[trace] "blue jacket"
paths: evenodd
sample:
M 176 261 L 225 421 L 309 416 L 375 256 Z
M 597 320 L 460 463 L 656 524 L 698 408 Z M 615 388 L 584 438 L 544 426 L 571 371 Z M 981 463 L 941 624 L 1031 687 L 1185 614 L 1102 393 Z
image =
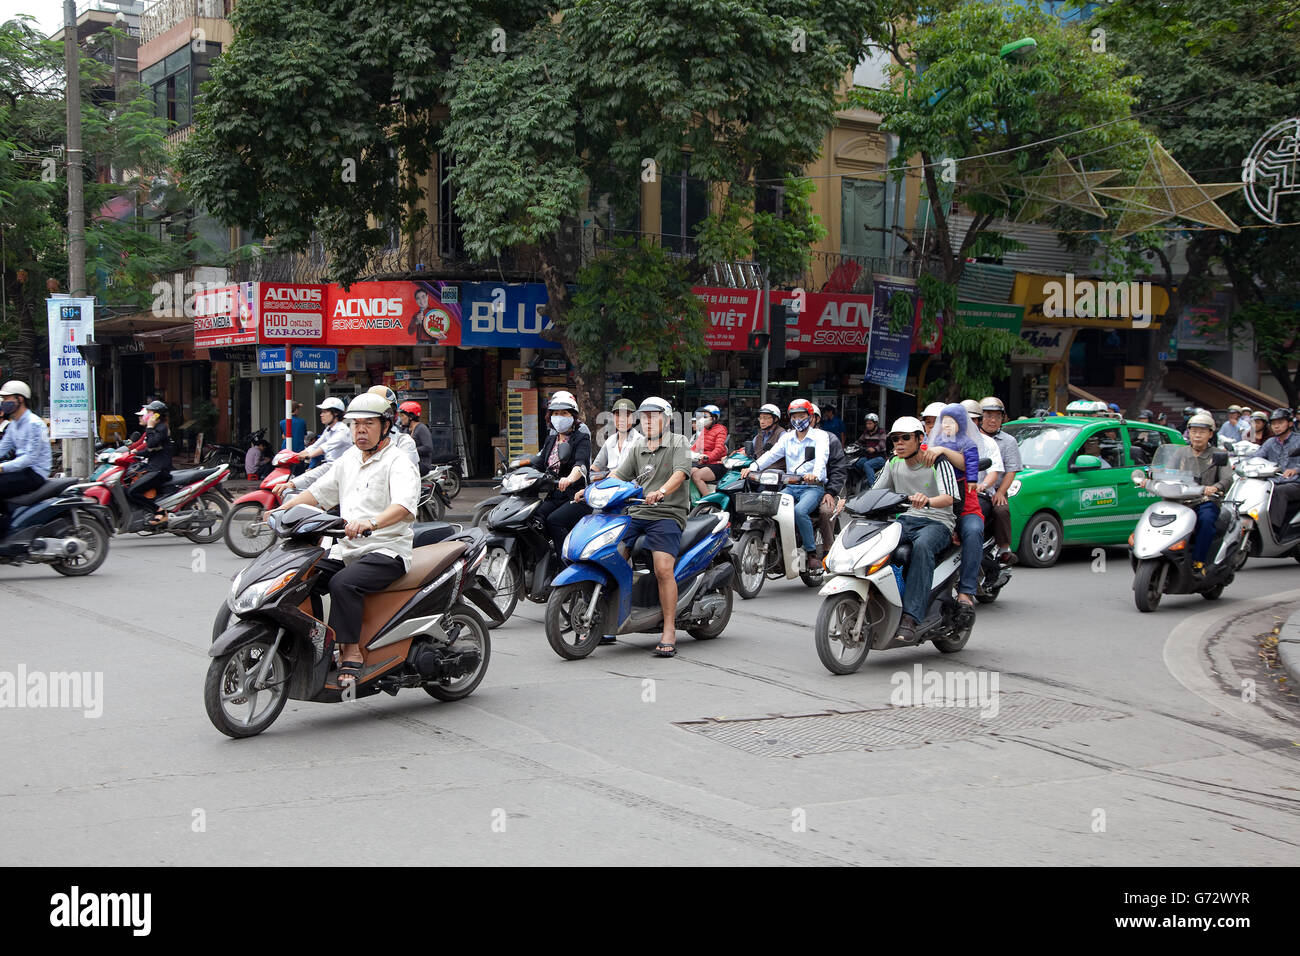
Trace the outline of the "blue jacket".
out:
M 1264 458 L 1278 465 L 1280 470 L 1300 469 L 1300 434 L 1293 429 L 1288 434 L 1285 441 L 1280 441 L 1277 436 L 1270 437 L 1260 448 L 1259 455 Z
M 43 420 L 28 409 L 21 418 L 10 422 L 0 440 L 0 462 L 8 473 L 29 467 L 43 478 L 48 478 L 51 469 L 52 455 L 48 433 Z M 16 456 L 11 461 L 2 461 L 11 452 Z

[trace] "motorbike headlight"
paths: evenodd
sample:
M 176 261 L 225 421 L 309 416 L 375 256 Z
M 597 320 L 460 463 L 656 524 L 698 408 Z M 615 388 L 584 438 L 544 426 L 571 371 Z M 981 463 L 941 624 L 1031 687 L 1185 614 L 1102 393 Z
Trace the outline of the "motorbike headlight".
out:
M 538 480 L 536 475 L 513 474 L 506 477 L 502 483 L 502 490 L 504 493 L 511 494 L 517 493 L 527 489 Z
M 586 496 L 588 503 L 593 510 L 601 510 L 606 507 L 619 490 L 617 487 L 605 487 L 603 488 L 593 488 Z
M 1016 495 L 1021 487 L 1021 483 L 1019 479 L 1014 479 L 1008 489 L 1008 497 Z
M 592 538 L 583 548 L 578 560 L 585 560 L 601 550 L 616 543 L 626 529 L 620 524 L 605 531 Z
M 760 485 L 765 488 L 772 487 L 779 487 L 781 478 L 780 473 L 772 471 L 770 472 L 764 472 L 760 477 Z
M 254 583 L 240 593 L 232 595 L 228 602 L 231 611 L 237 614 L 244 614 L 249 613 L 258 607 L 271 595 L 284 588 L 298 574 L 295 568 L 275 578 L 270 578 Z M 238 577 L 236 583 L 240 582 Z
M 742 455 L 732 455 L 725 458 L 724 465 L 730 469 L 736 469 L 744 467 L 747 462 L 747 458 Z

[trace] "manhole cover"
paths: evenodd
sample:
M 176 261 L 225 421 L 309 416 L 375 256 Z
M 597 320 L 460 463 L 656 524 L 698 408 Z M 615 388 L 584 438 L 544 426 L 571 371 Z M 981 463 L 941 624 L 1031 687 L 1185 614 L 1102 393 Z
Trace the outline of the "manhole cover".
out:
M 779 758 L 858 750 L 881 750 L 1038 727 L 1047 728 L 1058 724 L 1125 717 L 1126 713 L 1024 693 L 998 694 L 996 713 L 992 708 L 894 707 L 848 712 L 831 711 L 808 714 L 754 718 L 723 718 L 681 722 L 677 726 L 751 753 Z

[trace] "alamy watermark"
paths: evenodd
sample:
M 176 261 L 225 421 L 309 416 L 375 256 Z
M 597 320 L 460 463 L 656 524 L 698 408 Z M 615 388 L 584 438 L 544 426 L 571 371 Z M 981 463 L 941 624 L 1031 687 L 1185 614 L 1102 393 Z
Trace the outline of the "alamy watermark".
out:
M 103 672 L 56 672 L 28 671 L 25 664 L 20 664 L 15 672 L 0 670 L 0 708 L 42 708 L 81 709 L 85 718 L 100 718 L 103 710 Z
M 915 664 L 911 672 L 897 671 L 891 677 L 890 705 L 897 707 L 961 707 L 978 708 L 981 718 L 994 719 L 999 711 L 999 673 L 983 671 L 923 671 L 922 664 Z
M 1044 299 L 1041 310 L 1046 318 L 1100 317 L 1107 318 L 1131 318 L 1135 329 L 1147 328 L 1151 324 L 1153 301 L 1152 282 L 1112 282 L 1093 279 L 1076 279 L 1073 274 L 1067 273 L 1064 282 L 1054 280 L 1043 283 Z

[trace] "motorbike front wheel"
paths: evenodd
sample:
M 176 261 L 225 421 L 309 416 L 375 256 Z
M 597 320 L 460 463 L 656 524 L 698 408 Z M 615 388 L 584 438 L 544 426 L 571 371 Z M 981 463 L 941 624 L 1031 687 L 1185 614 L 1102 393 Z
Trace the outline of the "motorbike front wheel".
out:
M 254 687 L 254 679 L 271 649 L 270 641 L 262 640 L 242 647 L 237 650 L 213 659 L 208 670 L 204 687 L 204 705 L 210 720 L 219 731 L 233 738 L 243 738 L 260 734 L 278 718 L 288 698 L 289 667 L 282 653 L 276 650 L 261 689 Z
M 273 545 L 278 535 L 263 519 L 266 510 L 260 502 L 248 501 L 235 506 L 227 513 L 223 535 L 226 545 L 232 552 L 241 557 L 250 559 L 258 557 Z
M 1138 610 L 1145 613 L 1154 611 L 1158 606 L 1164 591 L 1166 576 L 1163 560 L 1146 560 L 1140 562 L 1136 570 L 1134 584 L 1135 603 Z
M 815 629 L 815 646 L 821 663 L 833 674 L 844 675 L 856 672 L 864 662 L 870 650 L 871 639 L 869 621 L 864 620 L 863 630 L 856 642 L 851 635 L 851 630 L 858 618 L 862 605 L 862 598 L 857 593 L 842 593 L 833 596 L 824 601 L 819 612 Z
M 486 561 L 491 570 L 487 576 L 494 586 L 493 601 L 502 614 L 502 624 L 511 617 L 523 592 L 522 576 L 514 559 L 501 548 L 491 548 L 487 553 Z M 487 627 L 492 630 L 501 625 L 495 622 L 488 622 Z M 494 575 L 499 571 L 501 575 L 499 587 Z
M 762 589 L 766 576 L 766 560 L 762 548 L 763 534 L 757 530 L 750 530 L 743 534 L 735 550 L 736 573 L 734 579 L 734 587 L 743 599 L 748 600 L 756 597 Z
M 594 581 L 582 581 L 552 589 L 546 605 L 545 620 L 545 630 L 549 645 L 558 655 L 567 660 L 577 660 L 587 657 L 598 645 L 603 635 L 603 610 L 599 603 L 592 612 L 590 622 L 584 620 L 596 587 Z

